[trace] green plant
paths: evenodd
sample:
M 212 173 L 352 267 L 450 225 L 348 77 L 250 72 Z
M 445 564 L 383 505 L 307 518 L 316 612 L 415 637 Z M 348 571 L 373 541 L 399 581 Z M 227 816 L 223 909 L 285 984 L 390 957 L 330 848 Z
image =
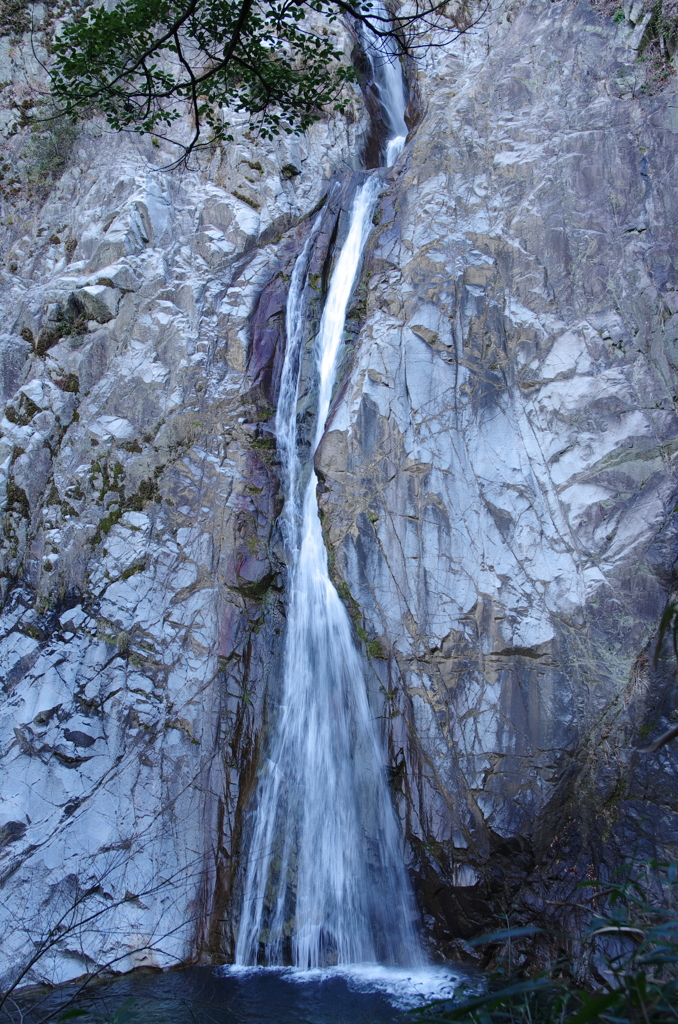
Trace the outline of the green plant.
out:
M 678 43 L 678 18 L 673 4 L 668 0 L 654 0 L 653 4 L 647 4 L 643 12 L 650 15 L 639 50 L 638 61 L 645 63 L 646 81 L 641 91 L 652 94 L 663 88 L 676 71 L 672 60 Z
M 281 169 L 281 175 L 284 179 L 289 180 L 301 174 L 301 170 L 292 164 L 284 164 Z
M 59 1022 L 85 1018 L 95 1024 L 125 1024 L 139 1020 L 139 1010 L 134 1010 L 134 1000 L 130 997 L 115 1010 L 111 1013 L 94 1008 L 90 1010 L 79 1008 L 71 1008 L 59 1016 Z
M 668 604 L 660 620 L 659 635 L 654 657 L 654 664 L 656 668 L 658 662 L 661 649 L 666 634 L 671 630 L 672 634 L 674 652 L 678 658 L 678 601 L 673 601 Z
M 369 657 L 382 660 L 386 660 L 387 656 L 384 652 L 383 648 L 379 640 L 375 639 L 366 643 L 366 651 Z
M 26 115 L 30 126 L 30 135 L 23 154 L 26 161 L 24 173 L 24 185 L 29 195 L 41 197 L 47 193 L 52 183 L 62 172 L 70 159 L 78 133 L 78 128 L 71 119 L 55 108 L 53 103 L 49 101 L 38 105 L 33 115 Z M 50 244 L 61 244 L 53 241 L 57 236 L 53 236 Z
M 242 701 L 243 706 L 249 706 L 253 704 L 254 689 L 253 685 L 247 680 L 244 680 L 241 684 L 241 694 L 233 694 L 228 691 L 228 695 Z
M 59 342 L 64 337 L 79 337 L 87 333 L 87 322 L 84 316 L 76 313 L 72 309 L 59 307 L 57 310 L 55 319 L 47 322 L 48 326 L 43 327 L 36 340 L 29 329 L 25 335 L 22 330 L 22 336 L 32 344 L 37 355 L 44 356 L 48 350 Z M 67 379 L 77 382 L 77 377 L 73 374 L 69 374 Z
M 232 192 L 233 196 L 246 204 L 256 211 L 260 210 L 260 204 L 253 199 L 247 196 L 243 193 L 239 191 L 234 189 Z
M 80 19 L 67 23 L 54 42 L 53 92 L 71 116 L 98 107 L 112 127 L 162 135 L 180 115 L 176 105 L 188 100 L 195 125 L 195 135 L 186 150 L 190 153 L 207 127 L 213 140 L 232 140 L 223 107 L 253 115 L 264 138 L 303 130 L 319 117 L 319 111 L 329 104 L 342 111 L 349 100 L 341 94 L 344 84 L 356 76 L 328 35 L 311 29 L 304 20 L 309 10 L 324 14 L 330 24 L 343 12 L 340 6 L 326 0 L 271 0 L 257 5 L 253 0 L 123 0 L 110 11 L 103 6 L 88 9 Z M 357 14 L 363 16 L 363 0 L 354 0 Z
M 29 30 L 31 24 L 30 11 L 25 0 L 0 0 L 0 36 L 20 37 L 25 32 Z
M 348 15 L 354 22 L 366 25 L 377 38 L 391 38 L 400 51 L 406 52 L 408 30 L 419 23 L 431 28 L 431 17 L 442 16 L 446 5 L 440 0 L 419 0 L 409 13 L 399 14 L 397 33 L 388 14 L 365 0 L 122 0 L 114 6 L 88 5 L 63 26 L 53 42 L 52 91 L 61 112 L 73 120 L 99 110 L 113 129 L 151 133 L 181 148 L 184 160 L 196 147 L 232 140 L 231 121 L 245 113 L 264 138 L 303 132 L 329 108 L 343 113 L 351 102 L 351 92 L 344 87 L 357 79 L 356 71 L 333 40 L 332 30 L 338 19 Z M 169 135 L 186 102 L 190 109 L 195 131 L 188 145 Z M 473 18 L 448 17 L 452 36 L 466 31 L 484 15 L 488 5 L 482 2 Z
M 62 378 L 55 380 L 55 382 L 62 391 L 75 394 L 79 394 L 79 377 L 74 373 L 68 373 Z
M 606 905 L 605 913 L 592 912 L 582 942 L 590 964 L 592 981 L 588 986 L 577 984 L 574 957 L 562 957 L 544 970 L 531 976 L 521 967 L 521 944 L 543 932 L 535 926 L 503 929 L 472 941 L 471 946 L 500 947 L 503 953 L 495 959 L 495 966 L 482 993 L 473 992 L 463 1002 L 447 1001 L 425 1008 L 416 1015 L 418 1022 L 460 1021 L 466 1024 L 648 1024 L 668 1024 L 678 1021 L 678 909 L 676 905 L 678 870 L 675 864 L 659 866 L 653 865 L 649 876 L 638 873 L 617 883 L 587 882 L 581 886 L 595 890 L 593 899 Z
M 6 494 L 6 507 L 8 511 L 16 512 L 22 518 L 30 521 L 30 505 L 25 491 L 10 480 L 7 485 Z

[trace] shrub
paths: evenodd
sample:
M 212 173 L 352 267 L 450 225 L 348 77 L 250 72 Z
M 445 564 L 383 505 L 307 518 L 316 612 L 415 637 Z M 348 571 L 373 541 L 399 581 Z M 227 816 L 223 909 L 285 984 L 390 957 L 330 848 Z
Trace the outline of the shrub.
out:
M 515 965 L 515 945 L 540 930 L 534 927 L 507 929 L 473 941 L 473 945 L 504 947 L 483 993 L 458 1002 L 440 1002 L 417 1013 L 418 1022 L 460 1021 L 466 1024 L 669 1024 L 678 1021 L 678 909 L 676 905 L 678 871 L 675 864 L 658 867 L 651 876 L 630 878 L 618 883 L 585 882 L 584 887 L 598 889 L 597 900 L 606 903 L 606 913 L 592 913 L 583 941 L 590 968 L 591 984 L 583 987 L 575 982 L 578 971 L 574 956 L 560 959 L 547 969 L 531 977 Z
M 65 115 L 60 115 L 49 108 L 41 118 L 36 117 L 31 130 L 31 135 L 24 154 L 27 163 L 26 174 L 31 193 L 38 195 L 46 194 L 51 185 L 64 170 L 70 158 L 80 129 Z

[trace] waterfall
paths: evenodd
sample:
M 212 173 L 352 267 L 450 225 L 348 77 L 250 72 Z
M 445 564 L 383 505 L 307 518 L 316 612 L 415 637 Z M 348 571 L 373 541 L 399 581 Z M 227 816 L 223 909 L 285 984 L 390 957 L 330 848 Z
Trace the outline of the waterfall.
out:
M 282 699 L 266 759 L 258 780 L 235 963 L 293 964 L 301 969 L 370 962 L 413 965 L 422 961 L 414 926 L 415 910 L 402 856 L 402 841 L 385 779 L 385 756 L 367 697 L 363 661 L 355 646 L 349 616 L 330 579 L 317 502 L 313 456 L 324 433 L 343 340 L 347 308 L 359 271 L 381 183 L 374 175 L 355 190 L 347 235 L 334 267 L 315 345 L 318 386 L 318 412 L 310 459 L 304 466 L 299 458 L 296 415 L 304 326 L 304 292 L 310 255 L 321 222 L 319 217 L 298 259 L 291 278 L 286 311 L 287 343 L 275 428 L 286 494 L 281 524 L 289 560 L 287 627 L 283 664 Z M 405 94 L 400 64 L 384 60 L 380 48 L 368 45 L 386 121 L 393 134 L 385 147 L 393 160 L 405 142 Z
M 404 147 L 408 131 L 404 116 L 407 103 L 406 87 L 395 41 L 391 37 L 379 38 L 366 26 L 360 25 L 360 38 L 370 67 L 372 83 L 379 101 L 386 129 L 386 140 L 382 148 L 385 165 L 390 167 Z M 375 3 L 372 12 L 378 17 L 385 17 L 386 13 L 385 8 L 379 3 Z

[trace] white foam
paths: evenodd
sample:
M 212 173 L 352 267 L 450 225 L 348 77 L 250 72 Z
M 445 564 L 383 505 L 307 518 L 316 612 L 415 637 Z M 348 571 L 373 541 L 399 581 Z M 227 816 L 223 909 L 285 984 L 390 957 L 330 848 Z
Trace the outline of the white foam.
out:
M 276 975 L 286 982 L 300 985 L 309 984 L 321 984 L 332 979 L 343 978 L 350 990 L 367 994 L 377 992 L 383 995 L 394 1008 L 400 1010 L 411 1010 L 428 1003 L 453 998 L 456 990 L 465 978 L 461 972 L 457 973 L 448 966 L 430 966 L 410 968 L 385 966 L 374 963 L 366 963 L 305 970 L 289 967 L 253 967 L 237 965 L 228 965 L 218 969 L 220 973 L 242 977 L 250 975 Z

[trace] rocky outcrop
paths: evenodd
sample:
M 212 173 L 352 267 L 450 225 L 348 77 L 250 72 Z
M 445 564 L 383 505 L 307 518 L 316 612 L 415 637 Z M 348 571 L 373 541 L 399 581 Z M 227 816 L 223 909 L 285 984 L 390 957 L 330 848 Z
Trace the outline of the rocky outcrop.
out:
M 327 539 L 361 620 L 388 709 L 394 787 L 412 846 L 419 893 L 436 940 L 449 950 L 484 927 L 500 905 L 557 920 L 580 878 L 612 871 L 622 860 L 677 856 L 676 752 L 670 747 L 651 757 L 633 751 L 676 713 L 675 662 L 651 668 L 658 621 L 675 582 L 677 417 L 676 85 L 646 96 L 629 25 L 616 26 L 584 5 L 532 3 L 504 14 L 443 53 L 434 50 L 419 73 L 422 121 L 393 175 L 367 264 L 366 311 L 349 380 L 334 408 L 318 458 Z

